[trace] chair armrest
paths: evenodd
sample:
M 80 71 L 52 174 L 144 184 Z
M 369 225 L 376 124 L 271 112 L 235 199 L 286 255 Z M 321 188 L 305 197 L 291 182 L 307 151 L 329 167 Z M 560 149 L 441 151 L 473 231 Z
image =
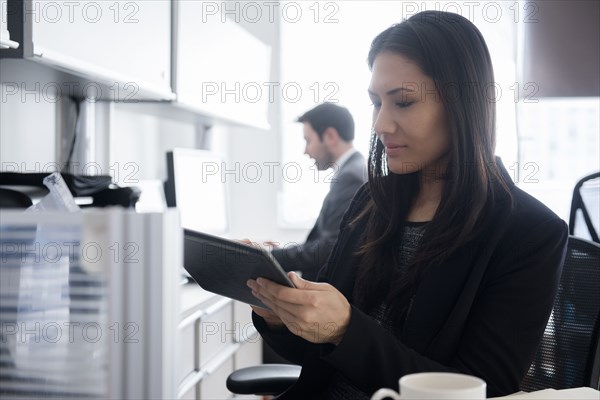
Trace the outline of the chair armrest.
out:
M 227 378 L 226 385 L 229 391 L 236 394 L 275 395 L 280 394 L 296 382 L 300 374 L 301 367 L 297 365 L 281 364 L 264 364 L 262 365 L 254 366 L 240 369 L 233 372 Z

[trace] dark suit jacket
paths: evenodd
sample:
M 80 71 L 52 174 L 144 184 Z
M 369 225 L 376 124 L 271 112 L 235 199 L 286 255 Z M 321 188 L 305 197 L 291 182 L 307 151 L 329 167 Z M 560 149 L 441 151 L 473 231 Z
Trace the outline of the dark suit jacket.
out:
M 286 271 L 302 271 L 303 278 L 315 281 L 319 269 L 325 264 L 337 238 L 342 218 L 356 192 L 366 181 L 367 176 L 365 159 L 358 151 L 350 156 L 333 177 L 329 191 L 324 200 L 318 217 L 304 244 L 289 246 L 284 246 L 271 252 Z
M 487 382 L 488 396 L 493 397 L 516 392 L 532 360 L 547 323 L 557 289 L 565 254 L 568 232 L 566 224 L 540 202 L 510 183 L 514 204 L 512 210 L 505 202 L 495 209 L 492 223 L 484 233 L 454 254 L 442 265 L 432 268 L 420 283 L 411 309 L 404 324 L 400 338 L 396 337 L 356 307 L 352 305 L 351 318 L 346 332 L 339 346 L 311 344 L 286 330 L 278 331 L 270 330 L 259 316 L 253 315 L 255 325 L 269 345 L 285 357 L 304 366 L 299 381 L 283 394 L 281 398 L 316 398 L 326 388 L 333 373 L 337 370 L 359 388 L 370 394 L 382 387 L 398 388 L 398 378 L 406 374 L 429 371 L 459 372 L 479 376 Z M 357 260 L 353 255 L 365 227 L 359 225 L 351 230 L 346 224 L 363 208 L 370 196 L 367 184 L 357 194 L 345 216 L 337 243 L 319 279 L 330 283 L 343 293 L 351 303 Z M 508 182 L 511 177 L 503 170 Z

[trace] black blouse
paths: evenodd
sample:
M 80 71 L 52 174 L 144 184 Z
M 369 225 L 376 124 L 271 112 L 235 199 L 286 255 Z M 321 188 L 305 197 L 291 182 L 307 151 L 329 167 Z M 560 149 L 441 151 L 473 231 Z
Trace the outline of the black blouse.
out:
M 407 222 L 403 228 L 399 246 L 398 279 L 402 279 L 402 277 L 407 271 L 407 265 L 412 258 L 425 231 L 426 222 Z M 349 381 L 341 372 L 337 371 L 332 377 L 331 383 L 327 390 L 327 398 L 334 400 L 367 400 L 372 396 L 358 388 Z M 401 315 L 399 321 L 394 321 L 391 315 L 391 307 L 384 301 L 367 314 L 377 322 L 377 323 L 399 338 L 406 316 L 410 310 L 410 306 L 414 297 L 409 300 L 408 306 L 404 307 L 406 311 Z

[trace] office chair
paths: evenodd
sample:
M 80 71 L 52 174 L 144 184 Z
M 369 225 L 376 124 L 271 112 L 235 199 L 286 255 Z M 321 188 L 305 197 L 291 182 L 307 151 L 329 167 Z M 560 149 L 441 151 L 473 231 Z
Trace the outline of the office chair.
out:
M 277 395 L 283 392 L 297 381 L 301 371 L 301 367 L 297 365 L 287 364 L 264 364 L 240 369 L 233 372 L 228 376 L 226 383 L 228 390 L 235 394 L 268 395 Z
M 560 389 L 589 386 L 598 390 L 600 370 L 600 245 L 574 236 L 569 236 L 567 252 L 559 287 L 550 318 L 533 362 L 521 385 L 521 390 L 528 392 L 547 388 Z
M 590 215 L 590 209 L 596 214 L 600 208 L 600 172 L 585 176 L 575 186 L 572 199 L 569 221 L 569 231 L 570 235 L 576 235 L 575 230 L 577 212 L 580 211 L 590 235 L 592 242 L 600 243 L 598 231 L 599 227 L 594 225 L 593 215 Z M 594 217 L 598 218 L 597 213 Z M 596 220 L 596 225 L 599 223 Z

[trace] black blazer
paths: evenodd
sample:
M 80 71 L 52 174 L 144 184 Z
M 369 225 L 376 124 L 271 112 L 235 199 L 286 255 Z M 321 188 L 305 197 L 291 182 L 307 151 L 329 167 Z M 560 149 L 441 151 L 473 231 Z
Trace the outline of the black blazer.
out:
M 314 281 L 317 277 L 317 273 L 327 261 L 329 255 L 336 241 L 343 215 L 357 191 L 367 180 L 366 162 L 364 158 L 359 152 L 354 152 L 335 174 L 332 180 L 329 192 L 324 199 L 319 215 L 305 242 L 306 243 L 274 249 L 272 254 L 286 271 L 302 271 L 303 278 Z
M 268 344 L 285 357 L 303 366 L 300 378 L 281 398 L 317 398 L 326 388 L 333 373 L 338 370 L 359 388 L 371 394 L 381 387 L 397 388 L 399 378 L 405 374 L 430 371 L 459 372 L 478 376 L 487 381 L 488 397 L 502 396 L 518 391 L 520 383 L 528 369 L 543 333 L 553 305 L 565 255 L 568 232 L 566 224 L 544 205 L 515 186 L 505 170 L 501 167 L 513 196 L 514 203 L 512 209 L 504 202 L 495 211 L 492 223 L 484 234 L 456 252 L 442 265 L 431 269 L 420 283 L 400 338 L 396 337 L 356 307 L 352 306 L 350 323 L 340 345 L 313 344 L 286 331 L 271 331 L 261 318 L 253 314 L 254 323 Z M 371 198 L 366 184 L 357 194 L 344 218 L 338 240 L 329 260 L 319 277 L 339 289 L 351 302 L 357 259 L 353 255 L 364 229 L 358 226 L 351 230 L 347 225 Z

